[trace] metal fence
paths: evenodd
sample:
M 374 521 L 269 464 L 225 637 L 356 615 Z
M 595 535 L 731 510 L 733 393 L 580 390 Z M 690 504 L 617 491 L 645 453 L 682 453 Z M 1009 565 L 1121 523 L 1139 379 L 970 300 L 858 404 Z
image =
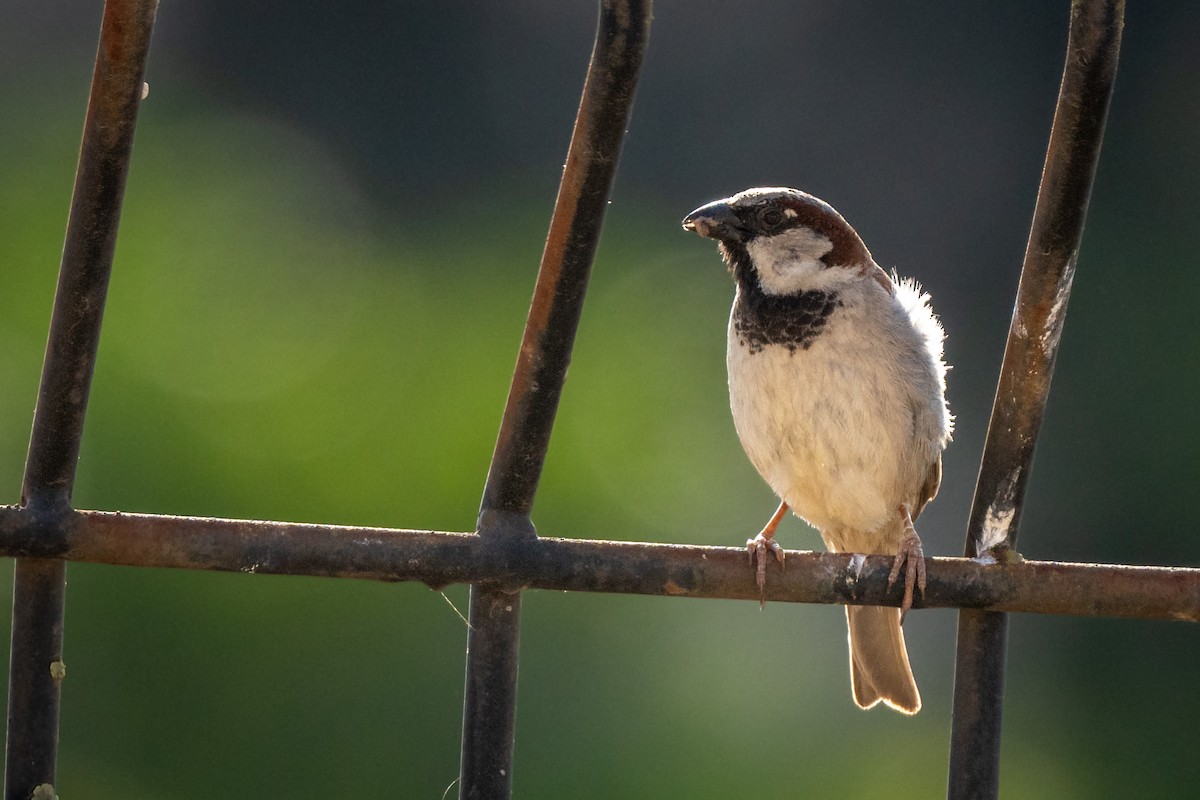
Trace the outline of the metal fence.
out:
M 0 555 L 16 557 L 5 786 L 5 798 L 53 797 L 58 730 L 66 561 L 128 565 L 472 585 L 459 792 L 462 798 L 504 798 L 511 790 L 521 591 L 528 588 L 740 599 L 759 596 L 742 549 L 538 537 L 530 518 L 649 32 L 650 0 L 602 0 L 597 37 L 475 532 L 437 532 L 77 511 L 70 502 L 157 0 L 107 1 L 20 503 L 0 508 Z M 948 790 L 951 799 L 997 797 L 1007 611 L 1200 621 L 1200 570 L 1026 561 L 1014 554 L 1023 498 L 1050 383 L 1117 65 L 1124 6 L 1120 0 L 1073 0 L 1064 74 L 967 533 L 966 558 L 928 558 L 928 589 L 917 606 L 960 608 Z M 796 552 L 766 586 L 771 601 L 899 605 L 899 589 L 887 590 L 890 557 L 872 556 L 852 572 L 849 555 Z

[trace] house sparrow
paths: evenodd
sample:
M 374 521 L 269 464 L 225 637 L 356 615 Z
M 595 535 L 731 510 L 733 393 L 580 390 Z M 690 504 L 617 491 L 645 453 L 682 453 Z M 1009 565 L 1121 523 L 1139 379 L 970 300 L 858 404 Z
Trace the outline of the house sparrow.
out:
M 683 220 L 683 228 L 716 240 L 737 286 L 728 328 L 727 363 L 731 407 L 736 430 L 749 459 L 782 501 L 765 528 L 746 544 L 762 592 L 769 553 L 782 563 L 784 551 L 772 536 L 789 507 L 817 530 L 831 552 L 894 554 L 889 586 L 905 571 L 902 607 L 847 606 L 852 687 L 855 702 L 865 710 L 881 702 L 908 715 L 918 712 L 922 702 L 907 657 L 901 624 L 912 603 L 914 588 L 925 591 L 924 555 L 913 522 L 938 490 L 941 478 L 941 454 L 951 435 L 952 421 L 944 397 L 943 329 L 916 283 L 883 272 L 853 228 L 827 202 L 791 188 L 753 188 L 695 210 Z

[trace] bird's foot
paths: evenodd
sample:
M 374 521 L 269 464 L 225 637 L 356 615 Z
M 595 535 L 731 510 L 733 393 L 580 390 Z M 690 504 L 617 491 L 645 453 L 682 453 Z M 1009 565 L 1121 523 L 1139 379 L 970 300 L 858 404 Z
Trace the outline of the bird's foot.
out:
M 906 504 L 899 507 L 904 521 L 904 526 L 896 557 L 888 579 L 889 591 L 898 579 L 903 567 L 905 575 L 903 600 L 900 607 L 902 624 L 912 606 L 915 588 L 919 590 L 923 597 L 926 586 L 926 565 L 921 542 L 913 524 L 909 510 Z
M 768 553 L 772 553 L 781 566 L 785 563 L 784 548 L 765 531 L 746 541 L 746 545 L 751 565 L 755 567 L 756 582 L 760 591 L 760 607 L 765 605 L 766 567 L 769 559 Z

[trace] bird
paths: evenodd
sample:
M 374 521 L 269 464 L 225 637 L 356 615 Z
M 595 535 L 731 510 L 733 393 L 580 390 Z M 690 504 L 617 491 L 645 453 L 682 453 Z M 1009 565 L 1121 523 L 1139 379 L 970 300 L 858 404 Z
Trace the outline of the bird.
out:
M 921 286 L 879 266 L 854 228 L 829 203 L 792 187 L 752 188 L 695 209 L 683 221 L 684 229 L 714 240 L 735 282 L 735 296 L 728 323 L 726 355 L 730 404 L 736 431 L 749 460 L 781 501 L 776 511 L 747 547 L 761 596 L 765 600 L 766 564 L 772 556 L 782 564 L 785 554 L 773 535 L 789 508 L 818 531 L 830 552 L 894 555 L 888 588 L 904 573 L 902 607 L 846 606 L 853 699 L 863 710 L 882 704 L 909 715 L 919 712 L 922 700 L 910 666 L 901 626 L 917 591 L 925 590 L 925 555 L 913 522 L 938 491 L 942 476 L 942 453 L 952 436 L 953 420 L 945 398 L 944 330 Z

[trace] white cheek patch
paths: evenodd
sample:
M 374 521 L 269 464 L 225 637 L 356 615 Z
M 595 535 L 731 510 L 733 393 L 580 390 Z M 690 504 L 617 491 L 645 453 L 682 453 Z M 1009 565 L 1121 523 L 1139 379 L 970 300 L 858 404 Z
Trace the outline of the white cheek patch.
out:
M 813 277 L 827 267 L 819 260 L 833 248 L 831 240 L 803 226 L 769 237 L 758 237 L 747 243 L 747 250 L 757 270 L 762 290 L 768 294 L 789 294 L 807 287 Z

